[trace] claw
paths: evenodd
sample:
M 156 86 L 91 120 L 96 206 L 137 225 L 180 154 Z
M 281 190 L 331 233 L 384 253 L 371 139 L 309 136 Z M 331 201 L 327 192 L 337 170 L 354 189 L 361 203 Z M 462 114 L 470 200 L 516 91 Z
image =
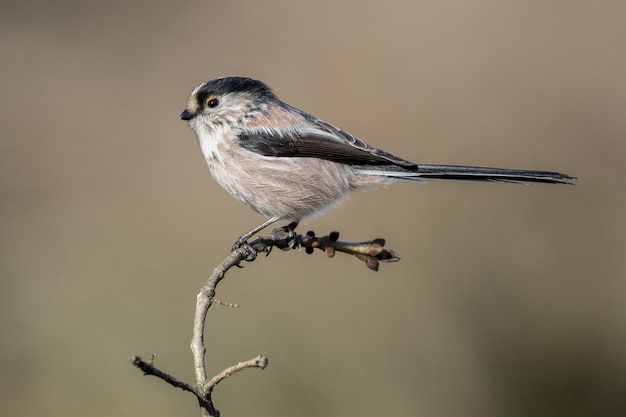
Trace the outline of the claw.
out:
M 245 245 L 248 245 L 246 240 L 242 240 L 240 236 L 234 243 L 231 248 L 231 252 L 233 252 L 241 247 Z
M 249 253 L 248 257 L 244 260 L 251 262 L 255 260 L 257 256 L 258 252 L 246 241 L 241 241 L 240 237 L 233 245 L 231 251 L 232 252 L 233 252 L 241 248 L 243 248 Z M 238 264 L 237 265 L 238 267 L 242 268 L 244 267 Z

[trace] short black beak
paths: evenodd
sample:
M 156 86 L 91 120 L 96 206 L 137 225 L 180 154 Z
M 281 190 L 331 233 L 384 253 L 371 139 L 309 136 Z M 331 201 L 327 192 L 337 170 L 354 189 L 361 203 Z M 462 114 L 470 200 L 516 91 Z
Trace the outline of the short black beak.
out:
M 188 121 L 194 118 L 194 114 L 193 114 L 189 111 L 186 109 L 180 114 L 179 118 L 182 120 Z

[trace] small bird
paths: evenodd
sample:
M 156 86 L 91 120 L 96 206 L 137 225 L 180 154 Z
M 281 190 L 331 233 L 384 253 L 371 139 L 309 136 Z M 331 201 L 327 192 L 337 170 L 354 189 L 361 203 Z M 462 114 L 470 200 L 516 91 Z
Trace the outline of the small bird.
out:
M 246 243 L 251 236 L 275 222 L 285 220 L 290 222 L 286 227 L 293 231 L 302 219 L 319 214 L 341 203 L 351 191 L 368 190 L 387 185 L 399 180 L 421 182 L 426 179 L 465 180 L 480 181 L 565 184 L 576 178 L 555 172 L 447 165 L 417 164 L 401 158 L 374 147 L 345 131 L 283 102 L 263 82 L 243 77 L 222 77 L 205 82 L 193 90 L 179 118 L 188 122 L 197 135 L 199 143 L 213 178 L 232 195 L 244 204 L 267 218 L 265 222 L 239 237 L 235 243 L 234 248 Z

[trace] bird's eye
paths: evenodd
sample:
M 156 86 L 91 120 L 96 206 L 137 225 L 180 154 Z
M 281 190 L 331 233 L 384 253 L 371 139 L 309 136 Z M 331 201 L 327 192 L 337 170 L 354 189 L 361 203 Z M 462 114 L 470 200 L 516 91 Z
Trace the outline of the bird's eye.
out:
M 212 96 L 211 95 L 208 99 L 207 97 L 206 103 L 207 107 L 212 108 L 217 107 L 219 104 L 219 100 L 216 98 Z

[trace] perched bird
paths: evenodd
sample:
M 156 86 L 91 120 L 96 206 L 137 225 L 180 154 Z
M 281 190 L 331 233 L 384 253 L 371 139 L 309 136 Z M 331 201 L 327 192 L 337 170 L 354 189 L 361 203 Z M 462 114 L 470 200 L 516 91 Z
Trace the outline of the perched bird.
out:
M 239 237 L 234 247 L 244 244 L 251 236 L 273 223 L 283 219 L 291 222 L 288 226 L 292 231 L 301 219 L 321 213 L 341 203 L 351 191 L 374 189 L 400 180 L 421 182 L 425 179 L 468 180 L 481 181 L 564 184 L 576 178 L 556 172 L 446 165 L 416 164 L 369 145 L 351 134 L 283 102 L 263 82 L 243 77 L 222 77 L 203 83 L 193 90 L 179 118 L 188 122 L 197 135 L 201 148 L 213 178 L 232 195 L 244 204 L 268 218 L 265 222 Z

